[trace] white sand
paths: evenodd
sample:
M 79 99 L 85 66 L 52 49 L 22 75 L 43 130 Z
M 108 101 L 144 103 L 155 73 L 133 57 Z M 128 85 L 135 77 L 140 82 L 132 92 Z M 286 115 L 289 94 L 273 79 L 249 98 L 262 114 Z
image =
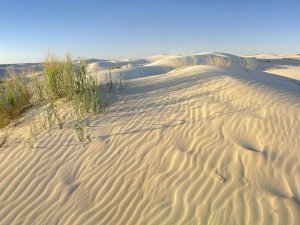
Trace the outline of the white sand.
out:
M 239 68 L 223 69 L 205 65 L 197 65 L 169 72 L 174 56 L 163 56 L 152 60 L 142 59 L 133 63 L 127 60 L 125 64 L 129 64 L 123 70 L 126 88 L 116 93 L 115 101 L 107 112 L 97 119 L 93 117 L 88 118 L 86 132 L 91 138 L 91 143 L 85 142 L 84 148 L 78 141 L 73 129 L 67 126 L 62 129 L 55 128 L 50 136 L 44 131 L 35 130 L 38 140 L 34 145 L 34 150 L 30 150 L 23 140 L 27 134 L 28 122 L 21 123 L 15 130 L 4 151 L 0 151 L 0 224 L 113 224 L 162 224 L 245 225 L 268 224 L 293 225 L 300 224 L 300 87 L 298 81 L 271 75 L 263 72 L 269 63 L 274 68 L 276 62 L 258 62 L 256 71 L 246 72 Z M 211 53 L 197 54 L 197 64 L 205 64 L 201 60 Z M 99 63 L 97 70 L 100 79 L 106 69 Z M 223 54 L 235 61 L 238 57 Z M 122 66 L 123 61 L 114 63 Z

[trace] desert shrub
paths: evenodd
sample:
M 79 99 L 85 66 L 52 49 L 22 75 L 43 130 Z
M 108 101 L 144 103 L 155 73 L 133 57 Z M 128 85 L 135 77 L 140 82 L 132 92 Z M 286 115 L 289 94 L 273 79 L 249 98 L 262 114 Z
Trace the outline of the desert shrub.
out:
M 87 65 L 85 60 L 72 61 L 71 55 L 67 54 L 64 60 L 60 60 L 56 55 L 49 55 L 43 64 L 43 77 L 38 77 L 36 73 L 32 73 L 30 85 L 26 85 L 24 80 L 19 76 L 13 76 L 9 79 L 3 81 L 0 85 L 0 128 L 4 127 L 17 118 L 33 103 L 38 103 L 43 102 L 46 106 L 43 114 L 45 129 L 48 127 L 49 134 L 51 134 L 51 130 L 54 125 L 58 124 L 59 128 L 63 129 L 63 122 L 60 116 L 60 111 L 66 107 L 71 110 L 72 119 L 70 122 L 74 124 L 74 128 L 79 140 L 82 141 L 85 139 L 84 130 L 84 118 L 88 112 L 98 114 L 104 111 L 109 103 L 102 104 L 100 92 L 101 87 L 98 83 L 96 77 L 91 74 L 87 69 Z M 113 82 L 111 74 L 109 74 L 106 88 L 109 95 L 108 101 L 110 101 L 110 95 L 114 90 L 114 85 L 121 85 L 121 76 L 118 84 Z M 1 142 L 5 143 L 7 139 L 3 139 Z
M 19 117 L 24 111 L 24 110 L 30 106 L 30 92 L 22 78 L 19 76 L 14 75 L 8 79 L 4 81 L 5 82 L 1 84 L 0 97 L 0 128 L 1 128 L 7 125 L 12 121 Z
M 56 56 L 49 56 L 44 63 L 45 87 L 46 93 L 46 97 L 50 103 L 62 98 L 67 102 L 71 102 L 71 106 L 74 107 L 75 111 L 83 110 L 86 112 L 92 112 L 99 113 L 101 108 L 100 94 L 97 79 L 88 72 L 87 67 L 85 60 L 80 60 L 74 64 L 72 61 L 71 55 L 67 54 L 64 61 L 60 61 Z
M 74 70 L 74 75 L 75 81 L 74 79 L 74 84 L 70 91 L 73 95 L 72 99 L 75 110 L 80 110 L 87 113 L 90 112 L 96 113 L 100 113 L 102 110 L 101 100 L 100 95 L 99 86 L 97 81 L 95 77 L 87 71 L 87 65 L 85 61 L 81 60 L 75 65 Z
M 62 97 L 63 97 L 63 92 L 66 92 L 63 88 L 64 85 L 63 80 L 63 65 L 56 56 L 52 55 L 49 55 L 43 64 L 45 87 L 45 89 L 47 98 L 52 101 L 56 100 Z
M 47 110 L 46 117 L 47 124 L 50 130 L 54 123 L 58 123 L 61 130 L 62 128 L 62 122 L 59 116 L 60 107 L 69 106 L 72 113 L 72 121 L 81 121 L 80 124 L 75 123 L 74 128 L 77 134 L 84 130 L 83 125 L 84 125 L 83 120 L 84 116 L 88 113 L 93 113 L 98 114 L 104 111 L 101 102 L 101 97 L 98 83 L 95 77 L 88 71 L 86 61 L 84 60 L 79 60 L 73 63 L 73 62 L 69 53 L 63 61 L 59 61 L 57 57 L 48 58 L 44 64 L 46 69 L 45 72 L 45 83 L 47 92 L 46 93 L 46 97 L 48 105 Z M 53 77 L 61 81 L 59 84 L 52 81 Z M 58 99 L 61 99 L 60 103 L 56 104 Z M 79 139 L 82 142 L 81 134 Z
M 208 57 L 206 61 L 208 65 L 217 66 L 215 67 L 224 68 L 231 68 L 232 66 L 232 64 L 230 58 L 226 57 L 221 57 L 217 56 L 215 57 Z
M 46 95 L 47 99 L 50 101 L 56 100 L 62 98 L 69 100 L 71 99 L 74 93 L 74 87 L 76 79 L 74 75 L 78 75 L 78 71 L 74 71 L 74 68 L 71 56 L 70 54 L 67 54 L 64 60 L 60 60 L 57 56 L 53 55 L 49 55 L 43 64 Z

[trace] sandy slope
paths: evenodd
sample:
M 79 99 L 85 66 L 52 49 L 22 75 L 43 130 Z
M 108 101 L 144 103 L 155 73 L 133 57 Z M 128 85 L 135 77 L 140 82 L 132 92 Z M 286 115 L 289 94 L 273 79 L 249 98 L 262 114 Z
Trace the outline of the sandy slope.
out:
M 274 74 L 287 77 L 298 80 L 300 80 L 300 54 L 290 54 L 274 55 L 262 54 L 251 56 L 257 58 L 258 70 L 268 72 L 266 73 Z
M 0 154 L 0 224 L 162 224 L 201 224 L 205 225 L 234 224 L 300 224 L 300 87 L 297 82 L 258 71 L 250 73 L 237 69 L 224 70 L 205 65 L 199 65 L 154 76 L 127 79 L 125 89 L 116 93 L 116 99 L 109 111 L 97 119 L 92 117 L 87 119 L 86 133 L 91 136 L 92 143 L 86 142 L 84 146 L 78 142 L 72 128 L 54 129 L 51 136 L 44 132 L 36 131 L 38 140 L 33 151 L 22 141 L 28 127 L 27 122 L 23 122 L 16 129 L 5 149 Z M 148 67 L 154 64 L 162 64 L 158 60 L 139 67 Z
M 275 74 L 291 78 L 295 79 L 300 80 L 300 66 L 278 66 L 269 69 L 265 71 L 272 74 Z

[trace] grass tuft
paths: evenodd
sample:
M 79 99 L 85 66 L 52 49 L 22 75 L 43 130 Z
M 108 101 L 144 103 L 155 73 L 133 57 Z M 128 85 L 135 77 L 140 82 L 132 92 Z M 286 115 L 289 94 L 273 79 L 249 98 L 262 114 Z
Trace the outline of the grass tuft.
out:
M 3 82 L 0 86 L 1 87 L 0 94 L 0 128 L 2 128 L 6 126 L 19 117 L 30 105 L 30 92 L 28 88 L 23 80 L 20 76 L 16 76 L 15 74 L 11 74 L 11 77 Z
M 59 129 L 62 129 L 64 124 L 60 116 L 60 112 L 67 107 L 70 111 L 74 128 L 78 138 L 82 142 L 86 138 L 84 134 L 84 117 L 89 113 L 99 114 L 105 110 L 111 100 L 111 94 L 117 85 L 120 89 L 122 85 L 121 72 L 118 82 L 113 82 L 112 76 L 110 72 L 107 76 L 107 82 L 105 88 L 107 91 L 106 102 L 103 104 L 100 91 L 102 86 L 98 84 L 97 78 L 88 71 L 86 60 L 73 61 L 71 55 L 67 53 L 63 61 L 56 56 L 49 54 L 43 64 L 43 76 L 39 77 L 37 73 L 31 72 L 31 83 L 27 86 L 21 76 L 12 75 L 10 79 L 4 80 L 0 85 L 0 129 L 6 126 L 14 120 L 20 117 L 25 110 L 34 104 L 42 103 L 46 105 L 44 113 L 44 129 L 48 129 L 49 135 L 51 135 L 51 131 L 54 126 L 58 125 Z M 3 140 L 0 140 L 0 145 L 4 145 L 7 141 L 6 134 Z M 26 143 L 31 147 L 33 146 L 30 138 L 26 138 Z

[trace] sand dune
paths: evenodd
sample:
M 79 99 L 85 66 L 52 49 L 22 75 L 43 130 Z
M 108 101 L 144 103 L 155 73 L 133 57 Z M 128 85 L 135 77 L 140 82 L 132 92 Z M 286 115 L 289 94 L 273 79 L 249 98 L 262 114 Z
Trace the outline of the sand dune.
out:
M 0 155 L 0 224 L 113 224 L 189 224 L 218 225 L 246 224 L 295 225 L 300 223 L 300 86 L 294 75 L 293 80 L 271 75 L 263 71 L 274 66 L 277 59 L 261 58 L 257 57 L 257 66 L 255 71 L 247 72 L 238 67 L 239 57 L 220 53 L 204 53 L 191 56 L 160 56 L 138 60 L 116 61 L 92 61 L 90 65 L 99 78 L 103 77 L 108 67 L 121 66 L 115 70 L 116 75 L 122 67 L 123 78 L 126 83 L 126 88 L 116 93 L 115 100 L 108 111 L 98 118 L 90 116 L 86 120 L 86 132 L 91 138 L 91 142 L 79 143 L 72 127 L 55 128 L 51 136 L 37 128 L 41 125 L 37 122 L 36 136 L 37 140 L 32 151 L 23 141 L 29 126 L 26 116 L 16 129 Z M 230 69 L 221 69 L 205 64 L 205 58 L 211 56 L 229 57 L 238 66 Z M 174 62 L 183 61 L 187 66 L 177 69 Z M 289 60 L 296 63 L 298 59 Z
M 299 74 L 300 62 L 300 55 L 294 54 L 272 55 L 262 54 L 246 56 L 237 56 L 225 53 L 217 53 L 207 52 L 191 55 L 159 55 L 142 59 L 115 61 L 113 60 L 90 63 L 89 66 L 91 72 L 97 74 L 99 81 L 104 82 L 109 71 L 117 80 L 121 72 L 122 79 L 127 80 L 142 77 L 167 73 L 178 68 L 182 69 L 183 67 L 199 65 L 207 65 L 209 60 L 215 58 L 223 58 L 229 60 L 231 63 L 233 68 L 236 69 L 241 67 L 241 61 L 244 57 L 253 59 L 255 64 L 255 70 L 259 72 L 266 72 L 275 75 L 279 75 L 298 80 L 300 80 Z
M 261 54 L 252 56 L 251 57 L 257 58 L 258 70 L 267 72 L 271 74 L 274 74 L 291 78 L 293 79 L 300 80 L 300 55 L 298 54 L 290 54 L 274 55 Z
M 12 71 L 16 73 L 17 74 L 23 73 L 25 70 L 25 72 L 32 71 L 37 71 L 37 72 L 41 71 L 41 69 L 42 67 L 40 63 L 25 63 L 23 64 L 0 64 L 0 78 L 6 77 L 7 76 L 9 71 Z
M 281 65 L 274 67 L 273 67 L 265 71 L 272 74 L 275 74 L 291 78 L 298 80 L 300 80 L 300 66 L 290 66 Z

